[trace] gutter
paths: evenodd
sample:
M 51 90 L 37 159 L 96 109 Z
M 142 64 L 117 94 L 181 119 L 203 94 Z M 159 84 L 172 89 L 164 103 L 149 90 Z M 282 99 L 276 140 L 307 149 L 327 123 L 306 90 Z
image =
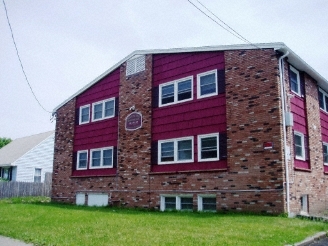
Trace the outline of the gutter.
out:
M 283 59 L 289 55 L 289 51 L 287 50 L 278 60 L 279 64 L 280 80 L 281 95 L 282 101 L 282 111 L 283 131 L 283 135 L 284 155 L 285 164 L 286 184 L 286 199 L 287 211 L 288 217 L 292 217 L 290 211 L 290 189 L 289 182 L 290 184 L 289 177 L 289 170 L 288 163 L 287 158 L 288 160 L 287 145 L 287 140 L 286 119 L 286 106 L 285 95 L 284 74 L 284 61 Z

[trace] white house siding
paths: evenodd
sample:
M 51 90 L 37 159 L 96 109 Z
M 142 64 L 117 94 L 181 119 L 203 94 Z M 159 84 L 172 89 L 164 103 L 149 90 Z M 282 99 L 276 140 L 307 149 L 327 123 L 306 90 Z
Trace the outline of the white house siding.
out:
M 54 143 L 54 133 L 48 137 L 13 163 L 12 165 L 17 167 L 16 174 L 16 180 L 14 181 L 34 182 L 35 168 L 41 168 L 41 182 L 44 182 L 45 174 L 47 172 L 52 172 L 53 168 Z

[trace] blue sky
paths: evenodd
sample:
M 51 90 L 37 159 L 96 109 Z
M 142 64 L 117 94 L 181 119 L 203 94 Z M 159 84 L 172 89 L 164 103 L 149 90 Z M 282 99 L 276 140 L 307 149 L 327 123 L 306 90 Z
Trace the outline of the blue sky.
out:
M 93 1 L 63 0 L 52 1 L 38 0 L 29 1 L 21 0 L 6 0 L 6 4 L 17 45 L 27 76 L 36 95 L 43 106 L 50 111 L 120 60 L 135 50 L 144 49 L 171 48 L 239 44 L 244 43 L 220 27 L 201 13 L 186 0 L 145 0 L 131 1 L 97 0 Z M 283 42 L 325 78 L 328 79 L 328 45 L 328 30 L 326 26 L 328 22 L 328 0 L 307 1 L 291 0 L 287 1 L 279 0 L 242 0 L 222 1 L 201 0 L 202 3 L 229 25 L 253 43 Z M 55 129 L 55 122 L 50 121 L 51 114 L 44 111 L 33 98 L 20 67 L 7 22 L 3 5 L 1 2 L 0 13 L 0 111 L 1 115 L 0 126 L 0 137 L 8 137 L 14 139 Z M 190 0 L 198 5 L 197 0 Z

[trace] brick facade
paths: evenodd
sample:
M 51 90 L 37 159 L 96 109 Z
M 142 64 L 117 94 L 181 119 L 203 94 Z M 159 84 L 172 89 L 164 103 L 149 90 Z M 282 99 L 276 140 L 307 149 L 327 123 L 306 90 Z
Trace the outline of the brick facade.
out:
M 211 168 L 196 170 L 157 171 L 152 160 L 155 149 L 152 140 L 154 101 L 154 81 L 153 54 L 145 55 L 145 70 L 126 77 L 126 63 L 119 65 L 120 73 L 118 107 L 117 169 L 115 174 L 107 175 L 93 175 L 82 177 L 73 177 L 72 172 L 76 162 L 73 155 L 76 102 L 75 97 L 56 110 L 57 115 L 52 200 L 75 203 L 76 194 L 81 193 L 86 194 L 86 204 L 88 199 L 88 194 L 95 193 L 108 194 L 108 204 L 132 207 L 161 208 L 161 196 L 185 196 L 192 197 L 194 210 L 197 210 L 198 195 L 211 195 L 216 197 L 216 210 L 227 210 L 265 212 L 277 214 L 287 212 L 286 201 L 286 175 L 284 155 L 283 130 L 282 108 L 279 69 L 279 56 L 273 48 L 264 49 L 228 50 L 224 51 L 224 69 L 225 93 L 219 97 L 224 98 L 226 110 L 227 160 L 226 168 Z M 301 213 L 300 197 L 308 194 L 309 212 L 315 213 L 326 209 L 326 177 L 323 171 L 322 146 L 320 120 L 320 110 L 318 102 L 317 83 L 305 73 L 304 77 L 306 94 L 307 129 L 309 138 L 311 170 L 294 170 L 292 127 L 287 127 L 287 145 L 290 149 L 291 157 L 287 159 L 290 182 L 290 208 L 293 213 Z M 126 129 L 126 119 L 133 111 L 142 114 L 142 127 L 132 131 Z M 288 63 L 284 64 L 285 91 L 289 91 Z M 264 149 L 264 143 L 273 143 L 273 148 Z M 290 110 L 290 97 L 287 95 L 287 110 Z M 197 134 L 193 134 L 195 145 L 197 145 Z M 185 56 L 180 59 L 193 59 Z M 191 103 L 197 103 L 196 97 Z

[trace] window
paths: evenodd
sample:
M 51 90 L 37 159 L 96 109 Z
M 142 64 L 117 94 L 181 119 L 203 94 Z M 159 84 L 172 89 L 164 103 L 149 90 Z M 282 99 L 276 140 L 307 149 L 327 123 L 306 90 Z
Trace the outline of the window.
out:
M 89 123 L 90 119 L 90 107 L 89 105 L 85 105 L 85 106 L 80 107 L 80 113 L 79 124 L 82 124 Z
M 305 160 L 305 147 L 304 134 L 298 132 L 294 132 L 294 144 L 295 158 L 301 160 Z
M 193 209 L 193 200 L 192 195 L 181 195 L 177 196 L 171 195 L 162 195 L 161 198 L 160 210 L 162 211 L 169 210 L 179 210 L 192 211 Z
M 185 138 L 173 139 L 169 140 L 159 141 L 158 144 L 159 154 L 160 152 L 159 157 L 158 163 L 161 164 L 179 163 L 188 162 L 192 162 L 193 160 L 193 138 L 191 137 L 187 137 Z
M 145 70 L 145 57 L 144 55 L 134 58 L 127 61 L 126 74 L 126 76 L 128 76 Z
M 319 89 L 319 104 L 320 108 L 327 112 L 328 112 L 328 94 L 320 88 Z
M 110 148 L 96 149 L 91 150 L 91 154 L 90 167 L 91 169 L 100 168 L 109 168 L 113 167 L 113 149 L 111 146 Z
M 202 98 L 210 96 L 217 95 L 218 94 L 217 81 L 217 70 L 214 70 L 210 71 L 203 73 L 197 75 L 197 96 L 198 98 Z
M 77 170 L 82 170 L 87 169 L 88 157 L 88 151 L 84 150 L 86 151 L 78 151 L 77 154 Z
M 34 181 L 35 182 L 41 182 L 41 169 L 39 168 L 35 168 Z
M 219 135 L 220 134 L 216 133 L 215 134 L 211 134 L 201 135 L 198 136 L 198 161 L 214 161 L 219 160 Z
M 328 165 L 328 143 L 323 143 L 323 161 L 325 165 Z
M 215 212 L 217 210 L 216 207 L 216 195 L 212 195 L 208 194 L 209 195 L 199 195 L 198 198 L 198 211 L 211 211 Z
M 165 105 L 169 105 L 181 102 L 192 100 L 193 90 L 192 91 L 193 80 L 192 76 L 189 77 L 181 79 L 171 82 L 163 84 L 160 85 L 160 100 L 159 105 L 161 106 Z
M 115 98 L 112 98 L 110 99 L 94 103 L 93 104 L 93 108 L 92 121 L 96 121 L 108 118 L 114 117 L 115 113 Z
M 297 94 L 299 95 L 301 94 L 300 75 L 298 70 L 291 66 L 290 67 L 290 82 L 291 90 Z

